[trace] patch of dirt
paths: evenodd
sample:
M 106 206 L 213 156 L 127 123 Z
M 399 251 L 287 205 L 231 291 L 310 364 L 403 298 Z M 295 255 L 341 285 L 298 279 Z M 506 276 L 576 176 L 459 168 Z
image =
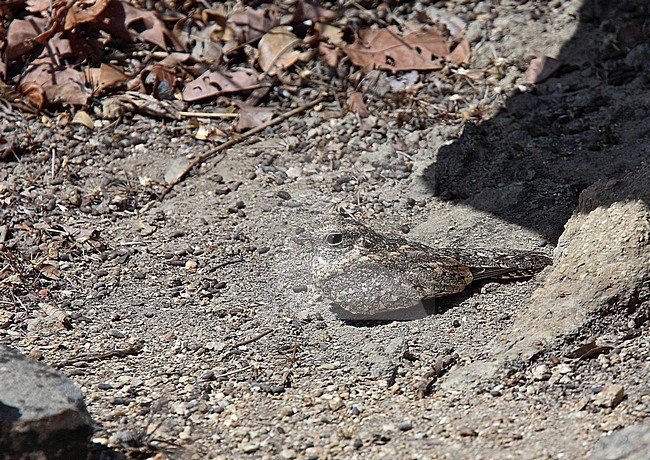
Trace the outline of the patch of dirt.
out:
M 377 230 L 403 234 L 432 245 L 529 249 L 552 254 L 563 227 L 578 204 L 579 192 L 601 178 L 616 181 L 648 160 L 648 42 L 622 47 L 616 39 L 623 25 L 641 25 L 649 7 L 642 1 L 469 2 L 458 0 L 433 5 L 466 20 L 473 59 L 468 67 L 494 70 L 495 84 L 481 88 L 459 75 L 456 83 L 425 74 L 417 94 L 392 93 L 370 99 L 368 119 L 341 113 L 335 101 L 289 120 L 229 150 L 221 161 L 206 162 L 160 202 L 166 170 L 180 158 L 193 159 L 215 147 L 190 136 L 194 129 L 187 120 L 163 121 L 137 116 L 95 130 L 4 109 L 0 133 L 15 133 L 19 155 L 4 159 L 0 171 L 0 225 L 7 228 L 0 257 L 5 282 L 0 286 L 0 326 L 4 342 L 54 366 L 75 357 L 145 343 L 137 355 L 65 365 L 61 369 L 83 389 L 90 412 L 98 426 L 95 442 L 135 458 L 165 448 L 171 458 L 426 458 L 583 458 L 606 433 L 640 422 L 650 414 L 647 317 L 629 321 L 621 311 L 582 337 L 566 337 L 565 349 L 574 349 L 594 338 L 606 338 L 614 347 L 592 359 L 570 360 L 550 349 L 540 359 L 514 365 L 510 375 L 469 388 L 444 385 L 448 369 L 479 362 L 490 355 L 492 343 L 516 330 L 519 312 L 548 272 L 524 282 L 483 284 L 437 304 L 437 313 L 413 321 L 347 322 L 340 320 L 309 280 L 310 251 L 295 237 L 298 229 L 318 227 L 324 212 L 342 205 Z M 525 94 L 518 90 L 533 51 L 558 57 L 564 64 L 554 76 Z M 455 117 L 441 115 L 434 102 L 444 86 L 454 85 L 460 97 Z M 615 377 L 623 382 L 626 398 L 615 407 L 593 403 Z M 315 90 L 303 90 L 296 99 L 280 101 L 286 110 L 316 98 Z M 463 110 L 479 110 L 493 116 L 480 124 L 464 123 Z M 426 2 L 395 7 L 404 18 L 431 6 Z

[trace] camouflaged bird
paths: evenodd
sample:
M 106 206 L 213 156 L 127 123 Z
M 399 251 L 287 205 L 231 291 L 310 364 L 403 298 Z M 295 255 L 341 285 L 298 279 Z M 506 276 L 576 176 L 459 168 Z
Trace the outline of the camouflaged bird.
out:
M 471 283 L 478 280 L 496 280 L 529 278 L 553 262 L 547 256 L 535 252 L 511 250 L 436 248 L 398 236 L 383 235 L 369 228 L 343 212 L 320 229 L 315 240 L 311 268 L 313 281 L 330 299 L 334 304 L 355 317 L 372 317 L 420 305 L 422 300 L 433 299 L 461 292 Z

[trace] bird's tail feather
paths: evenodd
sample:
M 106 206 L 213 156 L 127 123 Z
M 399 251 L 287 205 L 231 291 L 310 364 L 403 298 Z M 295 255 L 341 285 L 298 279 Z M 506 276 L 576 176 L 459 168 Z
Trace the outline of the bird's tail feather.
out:
M 443 255 L 454 258 L 469 268 L 472 273 L 474 280 L 499 279 L 516 279 L 529 278 L 539 272 L 552 263 L 552 259 L 544 254 L 532 251 L 481 249 L 453 249 L 441 249 Z

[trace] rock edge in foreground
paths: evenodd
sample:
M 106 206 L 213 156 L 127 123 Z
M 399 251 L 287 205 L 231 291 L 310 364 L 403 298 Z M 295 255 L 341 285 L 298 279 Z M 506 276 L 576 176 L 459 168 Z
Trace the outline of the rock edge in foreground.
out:
M 34 361 L 16 350 L 0 345 L 0 459 L 31 458 L 35 456 L 42 456 L 49 459 L 85 459 L 88 455 L 88 443 L 94 429 L 92 420 L 86 408 L 81 391 L 72 381 L 54 369 L 44 364 Z

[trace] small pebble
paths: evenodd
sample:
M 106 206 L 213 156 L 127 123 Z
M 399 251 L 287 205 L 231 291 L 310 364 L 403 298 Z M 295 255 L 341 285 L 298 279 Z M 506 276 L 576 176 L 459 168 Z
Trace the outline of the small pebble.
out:
M 284 191 L 278 191 L 276 195 L 280 198 L 284 200 L 290 200 L 292 197 L 288 192 Z
M 121 397 L 116 397 L 112 399 L 111 403 L 114 405 L 127 405 L 131 402 L 130 401 L 128 398 Z
M 478 432 L 471 428 L 467 427 L 462 427 L 464 428 L 459 429 L 458 434 L 462 437 L 476 437 L 478 436 Z
M 289 406 L 283 406 L 281 410 L 281 414 L 284 416 L 290 416 L 294 415 L 295 412 L 293 408 Z
M 610 408 L 614 408 L 624 399 L 625 395 L 624 387 L 619 384 L 613 384 L 605 387 L 602 391 L 597 394 L 594 401 L 594 405 L 601 407 Z
M 533 379 L 537 381 L 543 381 L 547 380 L 551 377 L 551 373 L 549 367 L 545 364 L 536 365 L 532 372 Z
M 412 429 L 413 427 L 413 426 L 412 422 L 408 421 L 404 421 L 406 422 L 403 422 L 398 425 L 398 429 L 401 431 L 408 431 Z
M 213 371 L 206 371 L 201 375 L 201 379 L 204 380 L 210 381 L 215 379 L 215 375 Z
M 280 453 L 280 458 L 288 460 L 294 459 L 297 457 L 297 453 L 293 450 L 284 448 Z
M 253 453 L 257 451 L 260 447 L 259 443 L 243 443 L 241 446 L 241 450 L 245 453 Z

